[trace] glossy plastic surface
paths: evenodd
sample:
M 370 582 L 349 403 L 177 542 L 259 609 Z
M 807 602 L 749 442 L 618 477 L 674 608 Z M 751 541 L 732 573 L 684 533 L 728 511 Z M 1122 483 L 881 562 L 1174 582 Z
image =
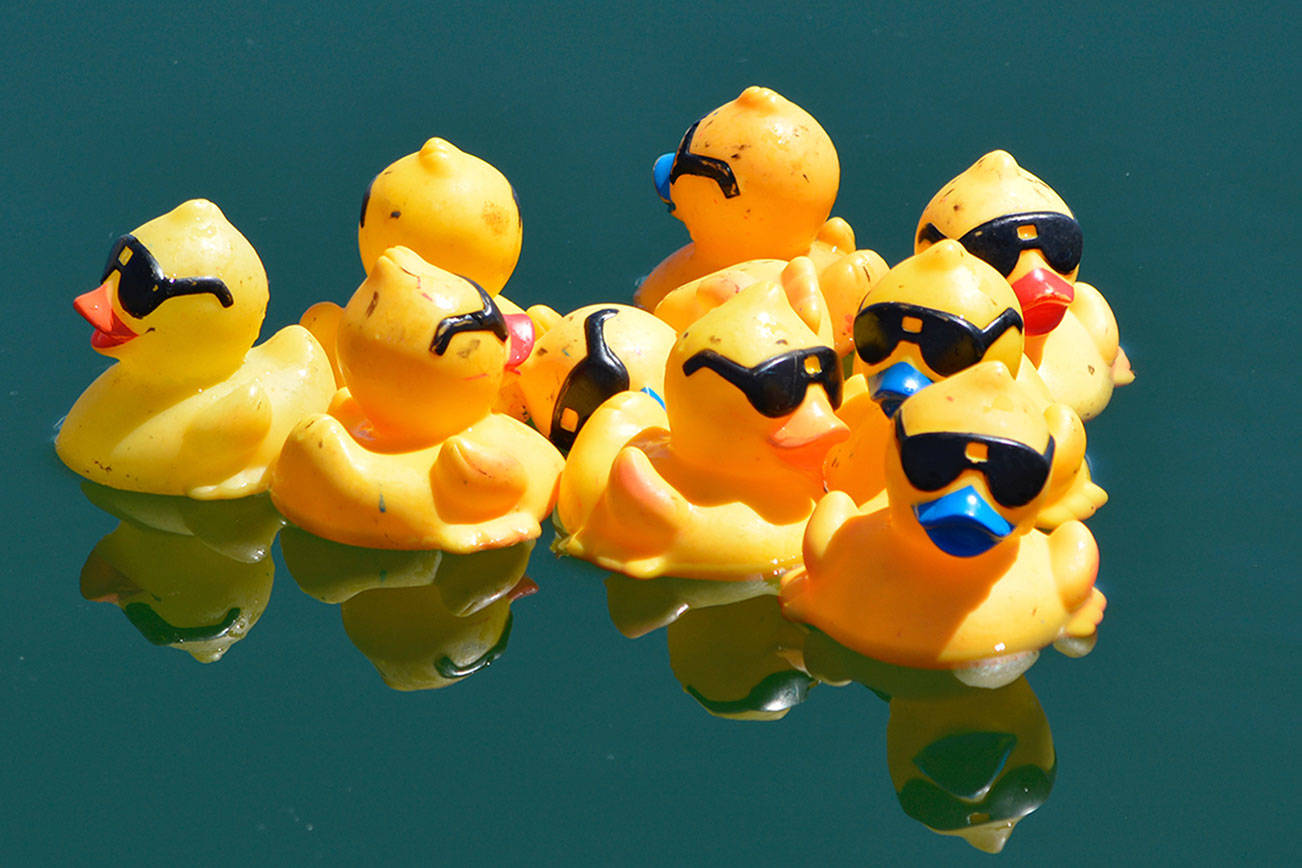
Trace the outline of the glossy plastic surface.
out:
M 93 481 L 125 490 L 208 499 L 238 499 L 267 489 L 267 469 L 291 428 L 305 415 L 324 410 L 334 389 L 328 361 L 318 342 L 301 326 L 289 326 L 254 348 L 268 299 L 266 274 L 252 246 L 210 201 L 193 199 L 132 231 L 129 244 L 117 244 L 100 287 L 78 299 L 75 307 L 95 328 L 91 346 L 116 362 L 87 388 L 65 418 L 55 444 L 60 458 L 76 472 Z M 128 303 L 140 316 L 129 313 L 121 298 L 123 292 L 138 300 Z

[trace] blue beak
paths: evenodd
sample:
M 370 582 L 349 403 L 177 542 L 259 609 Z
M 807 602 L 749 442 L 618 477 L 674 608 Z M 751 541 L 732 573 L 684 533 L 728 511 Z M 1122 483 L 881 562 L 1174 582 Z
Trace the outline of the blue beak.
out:
M 654 182 L 658 195 L 669 207 L 672 212 L 674 206 L 670 198 L 670 176 L 674 158 L 674 153 L 666 153 L 657 158 L 653 166 L 653 174 Z
M 973 557 L 984 553 L 996 545 L 1012 532 L 1013 526 L 977 493 L 971 485 L 932 501 L 916 505 L 914 509 L 915 516 L 933 543 L 946 554 L 957 557 Z
M 900 405 L 904 400 L 932 383 L 928 377 L 907 362 L 899 362 L 868 378 L 868 387 L 872 398 L 881 408 L 888 418 L 893 418 Z

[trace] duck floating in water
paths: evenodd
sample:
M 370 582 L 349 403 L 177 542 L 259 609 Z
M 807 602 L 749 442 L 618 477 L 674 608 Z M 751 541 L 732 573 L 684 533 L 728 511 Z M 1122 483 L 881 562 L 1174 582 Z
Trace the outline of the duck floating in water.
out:
M 558 551 L 637 578 L 660 576 L 741 581 L 774 576 L 798 563 L 803 526 L 823 488 L 822 467 L 828 448 L 849 433 L 834 413 L 842 385 L 841 367 L 831 346 L 831 329 L 811 260 L 798 257 L 783 271 L 781 282 L 755 284 L 703 316 L 677 339 L 665 372 L 664 407 L 644 393 L 623 393 L 600 407 L 574 443 L 564 474 L 557 511 Z
M 267 276 L 253 247 L 212 202 L 192 199 L 116 240 L 98 288 L 77 298 L 75 308 L 95 327 L 91 347 L 115 361 L 78 399 L 63 422 L 54 446 L 63 463 L 82 476 L 112 488 L 201 499 L 235 499 L 266 490 L 269 467 L 290 429 L 305 415 L 324 410 L 335 390 L 328 360 L 319 343 L 303 327 L 289 326 L 254 348 L 268 301 Z
M 278 508 L 296 524 L 321 537 L 357 546 L 398 549 L 438 549 L 459 553 L 506 546 L 539 536 L 539 521 L 551 511 L 563 458 L 541 435 L 516 420 L 491 411 L 509 358 L 510 337 L 505 319 L 491 295 L 471 281 L 428 264 L 412 251 L 398 246 L 382 255 L 343 312 L 338 334 L 339 363 L 347 386 L 336 397 L 329 413 L 309 417 L 294 429 L 273 469 L 272 496 Z
M 693 241 L 667 258 L 643 280 L 634 297 L 639 306 L 652 311 L 666 294 L 683 284 L 730 265 L 758 258 L 790 259 L 803 255 L 811 256 L 820 270 L 833 260 L 856 249 L 853 229 L 841 218 L 828 218 L 839 188 L 839 163 L 834 145 L 824 129 L 806 111 L 768 88 L 753 86 L 688 127 L 675 153 L 662 155 L 654 165 L 654 180 L 660 197 L 687 227 Z
M 1074 413 L 1060 404 L 1043 411 L 1039 402 L 1016 384 L 1002 362 L 985 362 L 929 387 L 905 401 L 896 415 L 886 461 L 887 505 L 858 508 L 846 493 L 831 491 L 813 512 L 804 539 L 804 566 L 783 577 L 780 594 L 786 616 L 814 626 L 855 652 L 892 664 L 927 669 L 999 670 L 1007 683 L 1032 663 L 1041 647 L 1055 642 L 1066 653 L 1083 654 L 1092 644 L 1106 601 L 1094 586 L 1099 554 L 1093 537 L 1081 522 L 1067 521 L 1048 534 L 1032 529 L 1057 460 L 1082 461 L 1084 452 L 1065 459 L 1057 453 L 1057 438 L 1073 429 Z M 1024 661 L 1024 666 L 1008 666 L 1013 657 Z
M 885 452 L 892 433 L 891 419 L 901 403 L 923 387 L 984 361 L 1001 361 L 1044 409 L 1053 403 L 1046 385 L 1023 353 L 1023 322 L 1017 298 L 1010 286 L 991 266 L 969 253 L 957 241 L 943 240 L 895 266 L 867 292 L 855 319 L 856 349 L 854 375 L 847 385 L 845 402 L 838 413 L 852 429 L 850 440 L 833 448 L 825 468 L 829 489 L 846 491 L 861 505 L 882 493 L 885 485 Z M 1087 466 L 1082 461 L 1078 469 L 1060 460 L 1055 469 L 1073 472 L 1068 479 L 1053 479 L 1038 524 L 1049 529 L 1066 520 L 1087 518 L 1106 501 L 1106 493 L 1091 482 Z M 1070 448 L 1083 448 L 1083 426 L 1072 436 Z M 1060 436 L 1059 451 L 1070 446 Z
M 1116 321 L 1108 304 L 1093 286 L 1076 280 L 1081 260 L 1082 235 L 1080 226 L 1061 197 L 1039 178 L 1019 166 L 1006 151 L 994 151 L 986 155 L 943 187 L 923 211 L 915 238 L 915 252 L 947 238 L 955 239 L 1002 274 L 1016 291 L 1025 321 L 1026 351 L 1055 399 L 1072 407 L 1084 421 L 1098 415 L 1108 404 L 1114 387 L 1134 381 L 1127 357 L 1120 348 Z

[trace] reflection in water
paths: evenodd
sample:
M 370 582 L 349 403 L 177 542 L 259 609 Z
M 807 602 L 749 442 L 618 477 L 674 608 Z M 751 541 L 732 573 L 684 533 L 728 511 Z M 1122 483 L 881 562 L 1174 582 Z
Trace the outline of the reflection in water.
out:
M 666 627 L 670 664 L 682 687 L 713 715 L 744 720 L 775 720 L 785 716 L 791 707 L 804 702 L 814 681 L 803 668 L 803 629 L 782 618 L 776 595 L 766 594 L 729 604 L 689 610 Z
M 1049 725 L 1032 689 L 1011 661 L 1007 672 L 996 673 L 1002 685 L 996 688 L 969 686 L 954 671 L 912 669 L 869 658 L 841 645 L 817 629 L 785 620 L 771 582 L 752 583 L 747 589 L 725 583 L 672 579 L 635 580 L 615 573 L 605 580 L 611 619 L 623 634 L 634 639 L 665 625 L 671 668 L 684 689 L 711 715 L 742 720 L 776 721 L 807 699 L 814 684 L 863 685 L 889 704 L 890 715 L 886 733 L 887 766 L 903 811 L 939 834 L 956 836 L 991 854 L 1002 850 L 1017 822 L 1037 809 L 1048 798 L 1057 768 Z
M 81 571 L 81 592 L 86 599 L 114 603 L 150 643 L 182 649 L 201 662 L 214 662 L 248 633 L 268 605 L 274 574 L 273 560 L 268 556 L 275 536 L 283 523 L 265 495 L 231 501 L 195 501 L 185 498 L 120 491 L 87 482 L 81 488 L 91 502 L 122 520 L 118 527 L 96 544 Z
M 534 541 L 471 554 L 430 551 L 403 551 L 361 548 L 327 540 L 291 526 L 282 533 L 282 548 L 288 568 L 302 590 L 322 602 L 339 604 L 345 631 L 355 646 L 373 663 L 388 686 L 402 691 L 446 687 L 483 669 L 504 654 L 512 625 L 511 602 L 538 589 L 524 574 Z
M 1001 851 L 1016 823 L 1040 807 L 1049 796 L 1056 770 L 1056 759 L 1048 722 L 1034 693 L 1024 677 L 999 689 L 968 688 L 950 697 L 893 698 L 886 735 L 888 768 L 902 808 L 910 816 L 940 834 L 960 836 L 976 848 L 993 853 Z

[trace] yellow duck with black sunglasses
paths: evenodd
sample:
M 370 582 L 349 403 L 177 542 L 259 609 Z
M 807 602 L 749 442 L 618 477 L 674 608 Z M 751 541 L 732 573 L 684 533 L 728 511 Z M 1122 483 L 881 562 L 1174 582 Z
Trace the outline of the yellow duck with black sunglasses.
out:
M 788 260 L 800 255 L 812 257 L 820 273 L 855 250 L 854 231 L 843 218 L 828 218 L 839 188 L 839 159 L 829 135 L 810 114 L 771 89 L 753 85 L 688 128 L 676 152 L 662 155 L 653 166 L 654 183 L 662 200 L 689 231 L 692 241 L 665 259 L 642 281 L 635 294 L 636 304 L 653 311 L 668 293 L 688 282 L 729 266 L 760 258 Z M 879 274 L 886 263 L 873 251 L 863 251 Z M 839 321 L 837 304 L 828 299 L 834 322 Z M 845 312 L 852 314 L 858 298 L 849 298 Z
M 851 429 L 851 438 L 831 450 L 825 469 L 829 490 L 846 491 L 861 505 L 880 495 L 885 486 L 885 452 L 892 433 L 891 420 L 899 405 L 918 390 L 984 361 L 1001 361 L 1044 410 L 1054 401 L 1034 365 L 1024 356 L 1024 326 L 1018 299 L 1004 277 L 953 240 L 943 240 L 896 265 L 865 294 L 855 320 L 856 346 L 854 373 L 846 385 L 846 398 L 838 413 Z M 1052 479 L 1036 524 L 1049 530 L 1066 520 L 1087 518 L 1108 500 L 1105 492 L 1092 482 L 1085 463 L 1070 471 L 1059 461 L 1060 476 Z M 1059 435 L 1059 449 L 1084 449 L 1084 427 L 1078 424 Z
M 1019 166 L 1009 153 L 999 150 L 988 153 L 942 188 L 923 211 L 915 238 L 915 252 L 920 252 L 944 239 L 955 239 L 1002 274 L 1016 292 L 1025 322 L 1025 351 L 1056 400 L 1072 407 L 1084 421 L 1097 416 L 1109 403 L 1114 387 L 1132 383 L 1134 376 L 1125 353 L 1120 347 L 1117 323 L 1109 304 L 1092 285 L 1078 281 L 1082 244 L 1081 228 L 1062 198 L 1042 180 Z
M 77 298 L 75 309 L 93 325 L 92 348 L 116 362 L 87 388 L 64 419 L 54 445 L 65 465 L 90 480 L 116 489 L 208 499 L 234 499 L 266 491 L 269 466 L 291 428 L 305 415 L 324 410 L 334 390 L 328 359 L 318 342 L 301 326 L 289 326 L 255 347 L 268 299 L 267 275 L 253 247 L 212 202 L 192 199 L 121 237 L 114 246 L 98 288 Z
M 408 248 L 394 247 L 383 253 L 344 310 L 338 328 L 337 353 L 346 386 L 336 394 L 328 413 L 307 417 L 291 432 L 272 470 L 272 501 L 293 523 L 323 538 L 353 545 L 389 549 L 440 549 L 460 554 L 510 545 L 539 536 L 539 521 L 551 511 L 563 459 L 545 438 L 522 423 L 492 410 L 509 358 L 510 338 L 504 316 L 490 295 L 471 281 L 429 264 Z
M 557 509 L 558 551 L 640 579 L 660 576 L 739 581 L 774 577 L 797 563 L 804 524 L 823 490 L 822 465 L 828 449 L 849 433 L 833 411 L 840 399 L 841 369 L 831 345 L 831 328 L 811 260 L 793 259 L 777 281 L 754 284 L 697 320 L 674 343 L 664 375 L 664 407 L 646 393 L 622 393 L 601 406 L 578 435 L 563 474 Z
M 1099 553 L 1091 533 L 1078 521 L 1066 521 L 1049 534 L 1034 529 L 1037 514 L 1059 463 L 1070 469 L 1083 460 L 1083 450 L 1059 447 L 1078 423 L 1071 409 L 1057 404 L 1047 407 L 1015 382 L 1002 362 L 983 362 L 915 394 L 899 408 L 886 454 L 886 503 L 857 507 L 849 495 L 834 490 L 820 501 L 809 522 L 803 541 L 804 565 L 783 577 L 780 592 L 784 615 L 813 626 L 853 651 L 892 664 L 923 669 L 953 669 L 961 680 L 993 687 L 1013 679 L 1035 661 L 1039 649 L 1052 643 L 1073 656 L 1089 651 L 1107 600 L 1094 586 Z

